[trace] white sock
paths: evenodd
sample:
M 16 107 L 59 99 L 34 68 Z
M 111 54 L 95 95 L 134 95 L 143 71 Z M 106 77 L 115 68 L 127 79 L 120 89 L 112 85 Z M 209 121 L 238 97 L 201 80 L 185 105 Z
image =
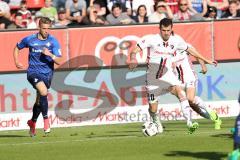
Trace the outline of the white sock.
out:
M 179 102 L 181 103 L 180 104 L 182 109 L 183 115 L 187 122 L 187 126 L 192 126 L 192 116 L 191 111 L 192 113 L 188 100 L 183 100 Z
M 158 113 L 152 112 L 149 108 L 149 113 L 151 118 L 153 122 L 158 124 L 159 122 L 160 124 L 160 120 L 157 114 Z
M 157 113 L 150 111 L 150 110 L 149 108 L 149 113 L 151 118 L 153 122 L 153 123 L 157 124 L 158 128 L 158 132 L 161 133 L 163 132 L 163 128 L 158 115 L 157 114 Z
M 198 107 L 199 107 L 199 108 L 201 111 L 202 112 L 198 114 L 201 114 L 199 115 L 207 119 L 211 119 L 210 116 L 211 109 L 208 109 L 206 106 L 206 105 L 200 97 L 196 96 L 195 96 L 194 100 L 194 104 Z

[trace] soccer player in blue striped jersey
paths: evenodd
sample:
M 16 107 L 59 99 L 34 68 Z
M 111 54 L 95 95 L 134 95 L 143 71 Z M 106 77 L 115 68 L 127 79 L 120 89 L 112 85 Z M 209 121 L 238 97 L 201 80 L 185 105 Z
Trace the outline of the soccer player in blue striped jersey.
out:
M 48 116 L 48 99 L 47 101 L 48 90 L 50 87 L 54 69 L 54 64 L 60 64 L 62 60 L 61 50 L 59 43 L 56 38 L 49 34 L 49 31 L 51 27 L 52 23 L 50 19 L 45 17 L 42 17 L 39 22 L 39 32 L 26 37 L 21 40 L 16 46 L 13 53 L 14 59 L 15 64 L 18 69 L 23 69 L 23 66 L 21 62 L 19 62 L 19 51 L 24 48 L 29 48 L 29 65 L 27 71 L 27 78 L 29 82 L 34 88 L 37 92 L 36 97 L 36 101 L 33 107 L 33 114 L 31 119 L 27 123 L 30 128 L 29 132 L 30 136 L 35 136 L 36 132 L 35 128 L 37 119 L 41 112 L 44 120 L 44 132 L 49 134 L 50 130 L 50 126 Z

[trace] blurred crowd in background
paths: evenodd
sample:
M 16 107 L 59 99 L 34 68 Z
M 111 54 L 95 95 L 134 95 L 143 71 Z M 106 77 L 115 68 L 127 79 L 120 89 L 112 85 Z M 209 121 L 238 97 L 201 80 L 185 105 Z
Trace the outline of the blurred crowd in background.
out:
M 163 18 L 167 17 L 172 19 L 175 21 L 199 21 L 219 19 L 234 19 L 240 18 L 240 0 L 0 0 L 0 30 L 7 29 L 25 28 L 32 29 L 37 28 L 39 18 L 44 17 L 49 17 L 53 22 L 53 27 L 79 27 L 85 25 L 114 25 L 129 24 L 152 23 L 158 23 Z

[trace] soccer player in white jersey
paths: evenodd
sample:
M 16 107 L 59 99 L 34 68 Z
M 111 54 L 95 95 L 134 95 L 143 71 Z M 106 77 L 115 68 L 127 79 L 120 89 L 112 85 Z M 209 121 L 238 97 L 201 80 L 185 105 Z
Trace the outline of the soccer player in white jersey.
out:
M 215 129 L 219 129 L 221 128 L 221 124 L 222 122 L 219 117 L 214 111 L 207 107 L 201 98 L 195 95 L 195 91 L 197 84 L 198 79 L 197 75 L 193 69 L 193 66 L 189 56 L 188 57 L 188 52 L 184 51 L 178 50 L 174 56 L 174 59 L 176 67 L 176 72 L 178 76 L 178 77 L 182 84 L 181 85 L 185 91 L 187 96 L 187 98 L 192 109 L 202 116 L 203 118 L 210 119 L 215 122 Z M 196 60 L 198 60 L 200 64 L 202 69 L 201 73 L 205 74 L 207 72 L 207 68 L 204 62 L 198 59 Z M 188 46 L 195 50 L 197 50 L 189 44 L 188 45 Z
M 180 83 L 177 78 L 174 74 L 173 69 L 173 58 L 174 53 L 178 50 L 186 51 L 190 53 L 200 59 L 210 64 L 215 64 L 215 61 L 213 61 L 206 59 L 201 55 L 193 49 L 188 47 L 184 40 L 179 36 L 173 33 L 172 28 L 173 24 L 171 19 L 165 18 L 160 21 L 160 34 L 151 35 L 145 38 L 138 42 L 136 47 L 132 51 L 130 54 L 130 58 L 129 69 L 133 69 L 137 67 L 136 54 L 140 52 L 146 48 L 150 48 L 150 53 L 148 56 L 147 82 L 146 87 L 148 93 L 149 107 L 149 113 L 151 117 L 153 122 L 157 124 L 159 129 L 159 133 L 163 132 L 162 126 L 160 121 L 157 115 L 158 102 L 159 96 L 165 93 L 170 92 L 174 92 L 179 100 L 181 105 L 183 114 L 187 121 L 187 125 L 189 129 L 189 133 L 193 133 L 198 126 L 198 123 L 192 123 L 190 113 L 191 115 L 191 109 L 185 93 L 180 87 Z

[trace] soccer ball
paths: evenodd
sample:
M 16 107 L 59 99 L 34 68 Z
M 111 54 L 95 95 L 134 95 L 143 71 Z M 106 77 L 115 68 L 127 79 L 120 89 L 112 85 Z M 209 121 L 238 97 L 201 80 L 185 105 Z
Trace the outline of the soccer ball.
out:
M 157 124 L 156 124 L 152 122 L 145 122 L 142 126 L 142 133 L 146 136 L 154 136 L 158 134 L 158 129 Z

